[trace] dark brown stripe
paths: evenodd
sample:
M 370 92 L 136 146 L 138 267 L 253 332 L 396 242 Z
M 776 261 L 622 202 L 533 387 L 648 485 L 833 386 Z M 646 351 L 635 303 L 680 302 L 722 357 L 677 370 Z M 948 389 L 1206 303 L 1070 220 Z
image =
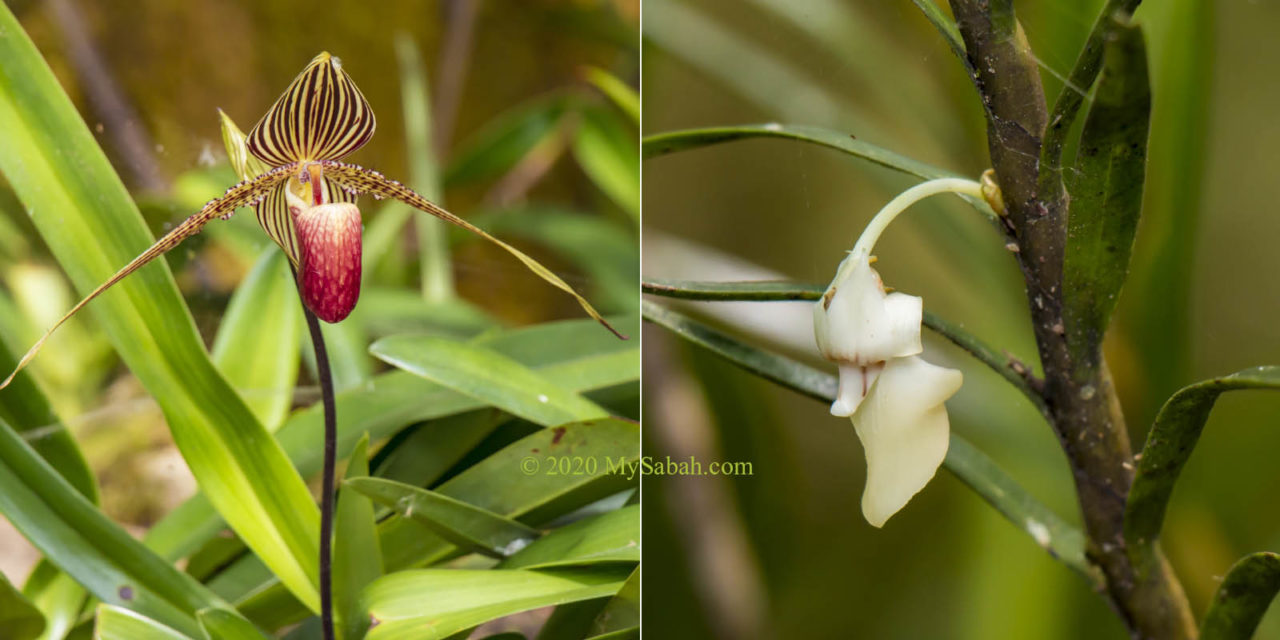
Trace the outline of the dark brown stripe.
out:
M 335 64 L 329 54 L 320 54 L 304 69 L 251 131 L 246 140 L 248 151 L 271 166 L 279 166 L 287 163 L 339 159 L 357 150 L 371 138 L 376 127 L 376 120 L 369 104 L 346 72 Z

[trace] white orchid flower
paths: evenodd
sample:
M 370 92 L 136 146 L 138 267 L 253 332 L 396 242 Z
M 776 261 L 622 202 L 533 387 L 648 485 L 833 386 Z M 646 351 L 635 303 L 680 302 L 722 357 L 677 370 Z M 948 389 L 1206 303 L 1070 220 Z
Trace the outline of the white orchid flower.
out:
M 839 387 L 831 412 L 834 416 L 850 416 L 867 458 L 867 480 L 862 499 L 862 512 L 869 523 L 879 528 L 930 481 L 945 458 L 949 442 L 949 422 L 944 403 L 962 387 L 962 372 L 928 363 L 918 356 L 923 352 L 921 341 L 922 301 L 919 297 L 885 291 L 879 274 L 871 267 L 871 249 L 889 223 L 912 203 L 933 194 L 960 193 L 998 203 L 998 194 L 989 186 L 968 180 L 947 178 L 922 183 L 899 195 L 875 216 L 840 267 L 822 299 L 814 307 L 815 336 L 821 355 L 839 365 Z
M 922 298 L 899 293 L 886 294 L 879 275 L 870 265 L 868 255 L 851 254 L 840 269 L 848 273 L 839 284 L 833 282 L 821 302 L 815 306 L 814 323 L 818 346 L 824 357 L 837 363 L 840 369 L 838 396 L 830 409 L 833 416 L 848 417 L 856 411 L 888 360 L 921 353 Z

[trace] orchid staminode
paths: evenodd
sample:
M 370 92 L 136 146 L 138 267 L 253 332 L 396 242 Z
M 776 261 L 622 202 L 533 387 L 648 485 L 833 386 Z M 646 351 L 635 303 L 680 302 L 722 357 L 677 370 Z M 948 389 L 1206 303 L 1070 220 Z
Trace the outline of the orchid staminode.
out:
M 955 178 L 928 181 L 903 192 L 884 207 L 867 226 L 814 309 L 815 338 L 821 354 L 839 366 L 838 394 L 830 409 L 833 415 L 851 418 L 867 459 L 867 479 L 862 499 L 862 512 L 869 523 L 879 528 L 929 482 L 945 457 L 949 442 L 949 422 L 944 403 L 962 387 L 961 372 L 931 364 L 922 359 L 921 329 L 923 306 L 921 298 L 897 292 L 888 293 L 872 265 L 872 248 L 889 223 L 910 205 L 928 196 L 943 193 L 957 193 L 987 200 L 998 213 L 1003 208 L 989 178 L 982 183 Z
M 370 105 L 343 68 L 340 59 L 325 52 L 315 57 L 246 136 L 222 113 L 223 135 L 233 167 L 242 180 L 188 218 L 80 301 L 25 354 L 13 372 L 0 385 L 1 390 L 25 367 L 55 330 L 105 290 L 196 233 L 214 218 L 229 218 L 238 207 L 253 206 L 263 230 L 283 249 L 297 272 L 300 294 L 306 307 L 327 323 L 339 322 L 350 313 L 359 299 L 361 266 L 361 215 L 355 203 L 358 194 L 395 199 L 474 233 L 506 250 L 542 279 L 573 296 L 588 315 L 622 338 L 576 290 L 529 256 L 440 207 L 400 183 L 374 171 L 340 161 L 370 141 L 377 124 Z

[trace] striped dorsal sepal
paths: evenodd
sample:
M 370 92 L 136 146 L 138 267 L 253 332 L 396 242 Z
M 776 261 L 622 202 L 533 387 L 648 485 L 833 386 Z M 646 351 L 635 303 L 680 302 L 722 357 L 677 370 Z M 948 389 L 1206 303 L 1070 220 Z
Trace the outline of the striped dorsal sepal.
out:
M 356 165 L 334 161 L 320 161 L 324 176 L 330 182 L 349 192 L 359 194 L 367 193 L 379 198 L 393 198 L 471 232 L 497 245 L 518 259 L 535 274 L 553 286 L 573 296 L 586 313 L 620 338 L 627 339 L 607 322 L 584 297 L 551 271 L 531 257 L 435 204 L 397 181 L 389 179 L 377 172 Z
M 372 137 L 376 124 L 372 108 L 343 68 L 340 60 L 322 52 L 303 70 L 247 136 L 246 145 L 249 153 L 271 167 L 295 162 L 340 159 L 360 148 Z

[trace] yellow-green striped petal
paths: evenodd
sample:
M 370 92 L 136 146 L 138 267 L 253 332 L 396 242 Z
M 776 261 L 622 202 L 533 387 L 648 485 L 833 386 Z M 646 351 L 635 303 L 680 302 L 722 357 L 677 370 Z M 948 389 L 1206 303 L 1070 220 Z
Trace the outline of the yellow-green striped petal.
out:
M 248 153 L 245 135 L 224 111 L 219 109 L 222 136 L 229 160 L 239 180 L 246 180 L 266 172 L 270 169 L 262 161 Z

